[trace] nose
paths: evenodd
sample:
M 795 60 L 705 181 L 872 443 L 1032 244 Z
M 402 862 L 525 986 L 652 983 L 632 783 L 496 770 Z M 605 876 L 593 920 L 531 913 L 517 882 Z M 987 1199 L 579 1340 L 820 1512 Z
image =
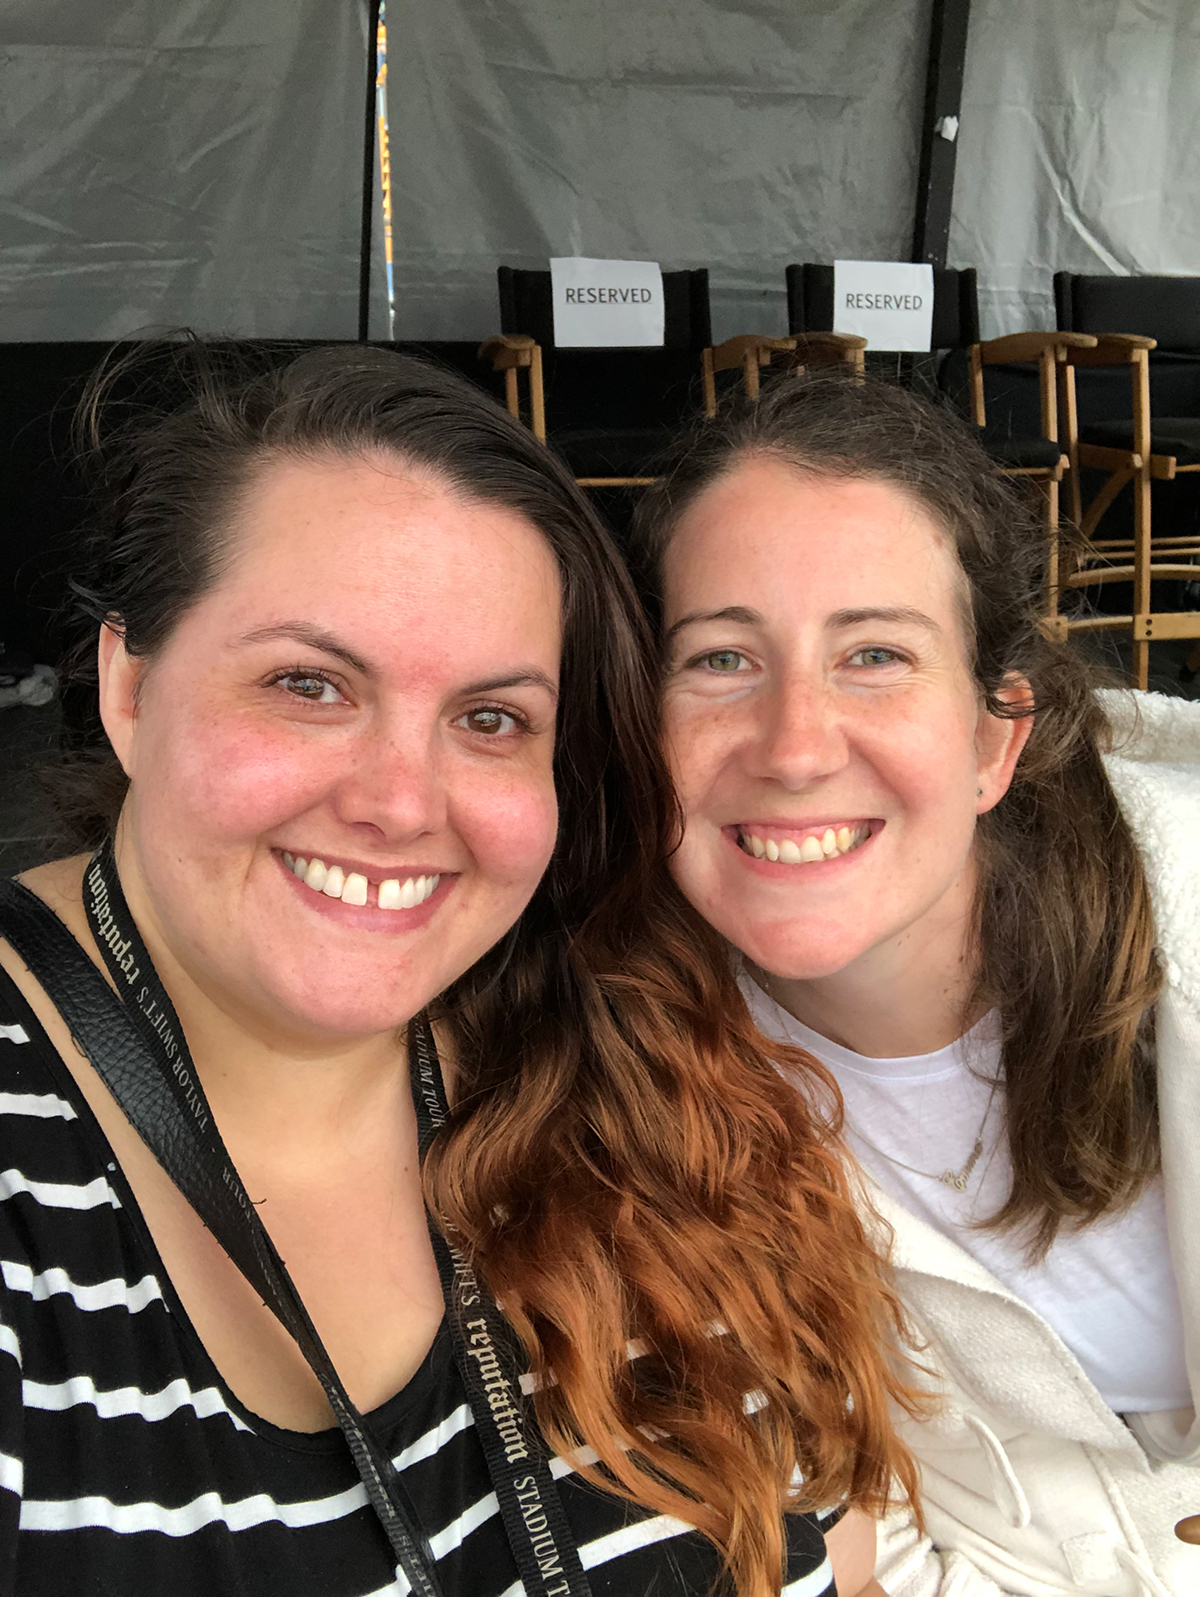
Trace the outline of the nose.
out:
M 755 775 L 777 782 L 790 791 L 799 791 L 843 769 L 849 759 L 849 745 L 843 720 L 834 698 L 823 683 L 795 676 L 780 681 L 773 692 L 761 701 L 754 748 L 751 757 Z
M 378 840 L 407 841 L 442 831 L 447 824 L 448 796 L 435 739 L 428 738 L 417 726 L 401 727 L 394 724 L 373 729 L 370 735 L 357 742 L 335 794 L 334 806 L 340 820 L 351 826 L 369 829 Z

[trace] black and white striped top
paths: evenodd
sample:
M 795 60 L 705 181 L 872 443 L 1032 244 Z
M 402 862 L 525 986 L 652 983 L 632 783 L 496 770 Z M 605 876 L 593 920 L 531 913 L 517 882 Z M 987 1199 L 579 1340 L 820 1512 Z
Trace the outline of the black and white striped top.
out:
M 84 1592 L 113 1597 L 404 1597 L 409 1584 L 397 1571 L 338 1430 L 309 1435 L 277 1428 L 245 1409 L 225 1386 L 186 1317 L 110 1147 L 68 1072 L 10 979 L 0 976 L 0 1597 L 54 1597 Z M 433 1549 L 445 1597 L 521 1597 L 522 1590 L 448 1338 L 441 1334 L 410 1383 L 368 1418 L 396 1461 Z M 711 1592 L 719 1569 L 712 1546 L 681 1522 L 649 1514 L 581 1483 L 566 1462 L 552 1464 L 595 1597 L 680 1597 Z M 787 1597 L 824 1597 L 834 1591 L 818 1517 L 791 1515 Z

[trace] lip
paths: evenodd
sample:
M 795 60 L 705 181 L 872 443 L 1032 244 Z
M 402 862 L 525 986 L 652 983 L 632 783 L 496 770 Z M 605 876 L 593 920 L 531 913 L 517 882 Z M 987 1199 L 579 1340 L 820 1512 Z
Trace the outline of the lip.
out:
M 351 866 L 377 887 L 379 882 L 393 875 L 439 875 L 441 879 L 433 894 L 421 904 L 411 909 L 381 910 L 375 905 L 358 906 L 348 905 L 304 885 L 284 862 L 281 849 L 273 849 L 272 853 L 281 872 L 301 902 L 312 913 L 353 930 L 397 935 L 410 933 L 426 925 L 454 887 L 459 873 L 406 865 L 395 870 L 366 865 L 337 856 L 336 863 Z
M 864 817 L 851 823 L 844 814 L 826 819 L 818 818 L 797 823 L 795 819 L 766 821 L 742 821 L 721 827 L 722 834 L 735 853 L 739 862 L 755 874 L 773 882 L 788 881 L 794 883 L 799 873 L 805 881 L 819 880 L 848 867 L 868 853 L 887 823 L 879 817 Z M 754 831 L 763 836 L 778 833 L 792 837 L 809 835 L 833 825 L 867 825 L 870 829 L 870 835 L 850 853 L 800 865 L 754 857 L 740 846 L 737 836 L 744 831 Z

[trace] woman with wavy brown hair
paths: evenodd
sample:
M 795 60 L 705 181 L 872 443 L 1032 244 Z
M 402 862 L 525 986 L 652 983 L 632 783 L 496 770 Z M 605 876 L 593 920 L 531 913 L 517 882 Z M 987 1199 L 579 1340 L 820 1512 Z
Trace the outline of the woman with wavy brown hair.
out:
M 842 1597 L 872 1589 L 873 1515 L 913 1469 L 889 1427 L 888 1400 L 906 1393 L 882 1346 L 897 1322 L 821 1115 L 782 1080 L 740 1002 L 721 942 L 688 907 L 664 869 L 675 823 L 641 611 L 618 557 L 569 475 L 514 420 L 458 379 L 380 350 L 333 348 L 247 369 L 242 356 L 194 345 L 165 356 L 170 407 L 133 412 L 110 438 L 98 398 L 102 505 L 77 582 L 105 737 L 73 771 L 76 852 L 0 891 L 0 1382 L 0 1593 L 31 1597 L 74 1591 L 496 1597 L 731 1591 L 747 1597 L 832 1591 L 824 1529 Z
M 684 893 L 734 949 L 749 1009 L 772 1042 L 806 1049 L 836 1075 L 868 1209 L 886 1220 L 903 1304 L 924 1351 L 936 1410 L 900 1426 L 920 1465 L 929 1536 L 904 1512 L 889 1520 L 877 1572 L 889 1591 L 909 1597 L 1076 1593 L 1182 1597 L 1200 1590 L 1200 1315 L 1200 1161 L 1200 705 L 1148 695 L 1096 693 L 1087 666 L 1040 627 L 1042 532 L 960 421 L 898 388 L 820 375 L 780 382 L 694 437 L 641 507 L 634 545 L 663 640 L 665 734 L 687 824 L 671 870 Z

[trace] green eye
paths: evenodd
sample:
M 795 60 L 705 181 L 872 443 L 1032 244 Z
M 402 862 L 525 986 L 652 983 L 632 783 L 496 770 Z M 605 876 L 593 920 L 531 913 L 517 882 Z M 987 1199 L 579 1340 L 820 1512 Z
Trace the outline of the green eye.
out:
M 727 649 L 714 652 L 704 657 L 704 663 L 708 669 L 714 672 L 724 674 L 731 674 L 737 671 L 744 657 L 736 650 Z
M 881 666 L 895 663 L 897 656 L 894 651 L 880 646 L 861 649 L 852 656 L 852 662 L 862 663 L 871 666 Z

